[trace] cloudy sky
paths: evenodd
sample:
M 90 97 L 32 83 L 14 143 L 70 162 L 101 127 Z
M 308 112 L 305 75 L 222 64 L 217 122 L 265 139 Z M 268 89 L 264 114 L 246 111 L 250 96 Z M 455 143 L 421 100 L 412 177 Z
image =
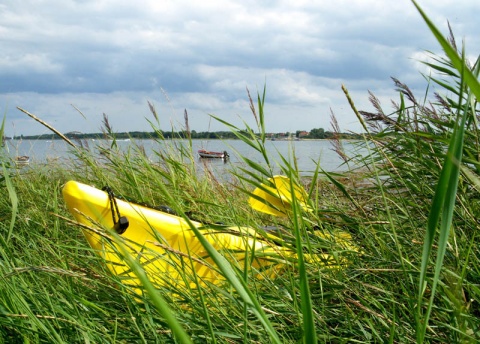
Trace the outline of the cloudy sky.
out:
M 266 86 L 266 131 L 277 132 L 330 128 L 330 108 L 336 114 L 342 131 L 359 131 L 360 127 L 341 90 L 341 84 L 346 85 L 359 109 L 371 110 L 368 100 L 368 90 L 375 93 L 388 111 L 391 98 L 397 98 L 390 76 L 394 76 L 422 95 L 426 84 L 420 73 L 426 71 L 419 61 L 426 59 L 425 50 L 440 52 L 437 44 L 410 0 L 327 0 L 323 1 L 221 0 L 194 1 L 178 0 L 3 0 L 0 7 L 0 108 L 6 115 L 6 135 L 25 135 L 45 133 L 46 129 L 16 109 L 18 105 L 62 131 L 100 132 L 102 113 L 107 114 L 115 131 L 151 130 L 148 120 L 153 119 L 146 101 L 154 104 L 160 117 L 160 125 L 163 130 L 182 127 L 184 108 L 188 111 L 190 127 L 197 131 L 225 130 L 224 126 L 208 118 L 212 114 L 242 127 L 242 120 L 253 125 L 246 89 L 254 96 Z M 418 0 L 421 6 L 444 33 L 448 32 L 448 19 L 458 40 L 465 39 L 468 51 L 474 55 L 480 52 L 479 26 L 480 0 Z

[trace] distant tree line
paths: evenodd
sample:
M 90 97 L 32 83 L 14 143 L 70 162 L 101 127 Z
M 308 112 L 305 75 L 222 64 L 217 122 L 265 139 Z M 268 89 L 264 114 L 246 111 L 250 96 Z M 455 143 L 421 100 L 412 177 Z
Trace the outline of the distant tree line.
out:
M 229 131 L 205 132 L 197 132 L 193 130 L 189 134 L 185 131 L 176 132 L 172 131 L 163 131 L 145 132 L 139 131 L 108 133 L 89 133 L 73 132 L 65 133 L 64 136 L 70 139 L 113 139 L 111 138 L 120 139 L 154 139 L 158 138 L 173 139 L 181 139 L 189 137 L 193 139 L 235 139 L 236 137 L 234 133 Z M 33 140 L 52 140 L 61 139 L 61 137 L 53 132 L 48 134 L 32 135 L 24 135 L 14 136 L 13 139 L 20 140 L 18 139 Z
M 145 132 L 141 131 L 110 133 L 91 133 L 71 132 L 63 134 L 68 138 L 73 139 L 155 139 L 163 138 L 168 139 L 183 139 L 187 138 L 196 139 L 235 139 L 237 138 L 234 132 L 230 131 L 200 132 L 193 130 L 189 133 L 185 131 L 174 132 L 176 131 L 163 131 Z M 294 137 L 301 139 L 331 139 L 335 137 L 342 139 L 359 139 L 362 137 L 358 134 L 348 133 L 337 133 L 326 131 L 322 128 L 316 128 L 307 133 L 304 131 L 297 131 Z M 13 139 L 44 140 L 51 140 L 62 139 L 57 134 L 51 133 L 52 134 L 30 135 L 24 135 L 14 136 Z M 271 133 L 267 136 L 271 138 L 287 137 L 293 136 L 288 132 L 286 133 Z

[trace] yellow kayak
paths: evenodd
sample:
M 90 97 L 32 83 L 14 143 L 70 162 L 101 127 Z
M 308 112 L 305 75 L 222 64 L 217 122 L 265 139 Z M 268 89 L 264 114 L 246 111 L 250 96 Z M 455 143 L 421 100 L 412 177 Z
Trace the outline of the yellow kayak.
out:
M 124 284 L 138 287 L 139 283 L 135 275 L 124 262 L 118 248 L 118 239 L 109 235 L 110 230 L 116 229 L 132 256 L 140 262 L 152 281 L 157 285 L 170 286 L 177 288 L 186 286 L 194 287 L 199 283 L 203 284 L 208 282 L 216 284 L 225 281 L 213 262 L 185 219 L 178 216 L 115 198 L 107 192 L 75 181 L 68 181 L 63 188 L 63 196 L 69 210 L 78 222 L 86 226 L 83 232 L 91 247 L 104 258 L 110 271 L 121 278 Z M 273 277 L 282 266 L 282 257 L 292 255 L 284 248 L 260 239 L 250 227 L 231 227 L 211 228 L 195 221 L 191 221 L 191 225 L 199 228 L 204 236 L 216 250 L 220 252 L 232 263 L 242 270 L 247 266 L 254 269 L 259 277 Z M 118 229 L 121 218 L 129 223 L 127 228 Z M 244 263 L 247 258 L 249 263 Z
M 69 210 L 78 222 L 84 225 L 83 232 L 91 247 L 104 259 L 109 270 L 120 278 L 123 284 L 134 287 L 137 294 L 142 291 L 138 288 L 140 283 L 134 273 L 125 263 L 119 248 L 120 243 L 128 249 L 130 255 L 142 265 L 151 282 L 158 286 L 169 287 L 176 292 L 208 283 L 219 284 L 225 280 L 190 226 L 198 228 L 211 245 L 231 263 L 242 271 L 248 269 L 257 278 L 272 278 L 284 268 L 287 260 L 297 259 L 295 252 L 257 235 L 253 228 L 243 227 L 207 226 L 195 221 L 187 222 L 184 218 L 161 211 L 115 198 L 113 194 L 75 181 L 68 181 L 63 188 L 63 196 Z M 320 253 L 313 255 L 306 255 L 307 261 L 319 263 L 324 266 L 338 266 L 345 263 L 345 259 L 339 258 L 337 254 Z M 342 232 L 337 236 L 318 233 L 322 237 L 339 242 L 345 250 L 355 250 L 350 243 L 350 235 Z M 119 236 L 111 236 L 112 231 L 118 232 Z

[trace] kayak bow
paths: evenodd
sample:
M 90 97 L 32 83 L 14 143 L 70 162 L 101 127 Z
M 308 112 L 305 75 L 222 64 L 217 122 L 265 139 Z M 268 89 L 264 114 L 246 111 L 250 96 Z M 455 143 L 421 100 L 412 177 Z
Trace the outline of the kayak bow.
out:
M 130 254 L 140 262 L 151 280 L 157 285 L 181 287 L 196 287 L 195 274 L 200 283 L 222 283 L 224 279 L 185 219 L 181 217 L 136 204 L 130 203 L 117 198 L 113 199 L 109 193 L 75 181 L 68 181 L 63 188 L 63 196 L 70 212 L 78 222 L 89 228 L 82 230 L 91 247 L 104 259 L 109 270 L 115 275 L 121 277 L 124 284 L 138 287 L 139 283 L 135 275 L 124 262 L 117 245 L 119 239 L 128 247 Z M 284 248 L 263 240 L 253 229 L 245 227 L 206 226 L 196 221 L 191 221 L 192 225 L 200 229 L 202 234 L 216 250 L 221 252 L 232 263 L 241 269 L 248 265 L 255 269 L 258 277 L 273 277 L 281 268 L 284 255 L 291 256 L 291 252 Z M 128 227 L 118 236 L 110 236 L 108 232 L 117 227 L 115 212 L 120 217 L 128 220 Z M 249 259 L 249 264 L 245 264 L 245 259 Z

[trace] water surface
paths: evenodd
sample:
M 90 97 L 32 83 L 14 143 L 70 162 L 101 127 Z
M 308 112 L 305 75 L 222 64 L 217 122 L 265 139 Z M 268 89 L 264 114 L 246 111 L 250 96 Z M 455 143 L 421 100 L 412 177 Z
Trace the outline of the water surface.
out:
M 349 166 L 345 165 L 340 157 L 333 150 L 333 146 L 329 140 L 302 140 L 300 141 L 267 141 L 265 147 L 272 166 L 280 172 L 279 166 L 281 162 L 280 155 L 287 159 L 291 164 L 296 164 L 303 175 L 312 174 L 318 163 L 322 169 L 330 172 L 347 170 Z M 198 164 L 202 166 L 206 165 L 221 172 L 229 168 L 244 165 L 239 156 L 243 156 L 263 165 L 265 161 L 261 154 L 242 141 L 238 140 L 192 140 L 192 149 L 195 154 L 200 149 L 205 149 L 213 151 L 227 151 L 231 158 L 225 162 L 221 159 L 198 159 Z M 73 159 L 72 147 L 62 140 L 8 140 L 5 148 L 10 156 L 30 156 L 32 163 L 47 163 L 53 160 L 59 161 Z M 123 151 L 134 151 L 133 146 L 141 147 L 152 162 L 161 162 L 161 152 L 171 149 L 179 149 L 183 148 L 190 149 L 188 140 L 176 140 L 158 141 L 150 139 L 143 140 L 117 140 L 117 145 Z M 107 140 L 83 140 L 83 144 L 95 154 L 99 154 L 99 147 L 109 148 L 112 142 Z M 358 142 L 344 140 L 342 144 L 347 155 L 352 155 L 358 152 Z

